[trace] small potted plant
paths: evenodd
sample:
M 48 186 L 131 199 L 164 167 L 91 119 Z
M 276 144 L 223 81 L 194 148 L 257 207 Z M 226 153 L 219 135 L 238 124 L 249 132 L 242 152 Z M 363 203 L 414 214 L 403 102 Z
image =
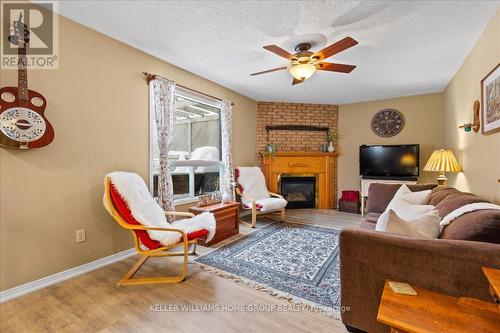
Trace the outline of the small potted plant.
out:
M 276 145 L 275 144 L 267 143 L 264 148 L 264 154 L 266 155 L 270 155 L 275 156 L 277 149 Z
M 327 133 L 327 141 L 329 142 L 328 151 L 330 152 L 334 152 L 335 150 L 335 148 L 334 143 L 338 140 L 338 136 L 337 132 L 336 132 L 331 129 L 329 129 Z

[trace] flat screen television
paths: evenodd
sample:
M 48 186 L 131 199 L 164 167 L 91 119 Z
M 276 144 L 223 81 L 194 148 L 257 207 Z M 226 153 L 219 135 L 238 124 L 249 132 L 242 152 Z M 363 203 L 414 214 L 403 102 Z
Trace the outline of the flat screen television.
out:
M 364 145 L 360 146 L 360 152 L 359 156 L 360 164 L 360 174 L 365 178 L 375 177 L 390 178 L 415 178 L 419 176 L 419 144 L 410 144 L 408 145 Z

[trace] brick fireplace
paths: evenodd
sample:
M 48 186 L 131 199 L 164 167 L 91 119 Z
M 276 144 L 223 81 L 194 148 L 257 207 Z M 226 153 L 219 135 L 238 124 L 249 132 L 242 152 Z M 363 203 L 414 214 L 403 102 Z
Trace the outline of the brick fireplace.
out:
M 287 152 L 293 151 L 318 152 L 321 145 L 326 143 L 325 132 L 296 131 L 266 131 L 266 126 L 273 125 L 302 125 L 328 127 L 337 131 L 338 125 L 338 105 L 314 104 L 292 103 L 264 102 L 259 102 L 257 113 L 257 148 L 258 152 L 262 151 L 267 143 L 273 143 L 277 146 L 278 151 Z
M 289 125 L 330 128 L 337 132 L 338 126 L 338 105 L 270 102 L 259 102 L 257 114 L 257 146 L 258 152 L 262 152 L 267 142 L 276 145 L 278 153 L 285 153 L 294 152 L 295 156 L 288 156 L 294 158 L 305 157 L 310 165 L 312 155 L 316 159 L 327 161 L 324 172 L 320 174 L 312 165 L 310 168 L 305 165 L 299 168 L 295 167 L 282 174 L 284 176 L 309 176 L 313 175 L 317 178 L 316 195 L 317 196 L 315 206 L 319 208 L 336 208 L 337 194 L 337 161 L 336 154 L 319 154 L 321 145 L 326 144 L 326 133 L 322 131 L 288 130 L 267 130 L 266 127 L 273 126 L 285 126 Z M 271 171 L 265 172 L 270 190 L 280 192 L 281 188 L 280 178 L 281 174 L 277 173 L 273 176 Z M 259 163 L 264 170 L 269 166 L 270 160 L 264 161 L 261 154 L 259 154 Z M 320 177 L 323 184 L 319 184 Z

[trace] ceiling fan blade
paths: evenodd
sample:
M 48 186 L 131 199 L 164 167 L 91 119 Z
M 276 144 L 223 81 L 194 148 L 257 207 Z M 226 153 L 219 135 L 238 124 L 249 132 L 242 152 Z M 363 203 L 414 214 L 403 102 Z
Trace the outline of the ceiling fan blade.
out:
M 299 80 L 295 78 L 293 78 L 292 85 L 299 84 L 303 82 L 305 81 L 303 80 Z
M 295 57 L 294 56 L 285 50 L 276 45 L 268 45 L 263 47 L 265 49 L 282 57 L 286 59 L 291 60 Z
M 336 72 L 349 73 L 357 67 L 353 65 L 340 64 L 336 63 L 321 62 L 320 61 L 318 70 L 332 71 Z
M 281 67 L 268 70 L 263 71 L 250 74 L 252 76 L 254 76 L 267 73 L 283 70 L 285 70 L 289 67 L 283 66 L 285 67 Z
M 347 37 L 329 46 L 314 54 L 313 57 L 315 57 L 319 59 L 320 60 L 325 59 L 332 56 L 333 55 L 345 50 L 358 44 L 358 42 L 352 38 L 351 37 Z

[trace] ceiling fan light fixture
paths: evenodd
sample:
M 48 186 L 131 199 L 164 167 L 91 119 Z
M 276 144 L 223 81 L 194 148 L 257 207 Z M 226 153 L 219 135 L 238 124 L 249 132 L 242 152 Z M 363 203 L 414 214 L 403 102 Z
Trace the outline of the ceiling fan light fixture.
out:
M 317 69 L 315 65 L 311 64 L 299 64 L 292 66 L 290 69 L 290 73 L 295 79 L 303 81 L 311 77 Z

